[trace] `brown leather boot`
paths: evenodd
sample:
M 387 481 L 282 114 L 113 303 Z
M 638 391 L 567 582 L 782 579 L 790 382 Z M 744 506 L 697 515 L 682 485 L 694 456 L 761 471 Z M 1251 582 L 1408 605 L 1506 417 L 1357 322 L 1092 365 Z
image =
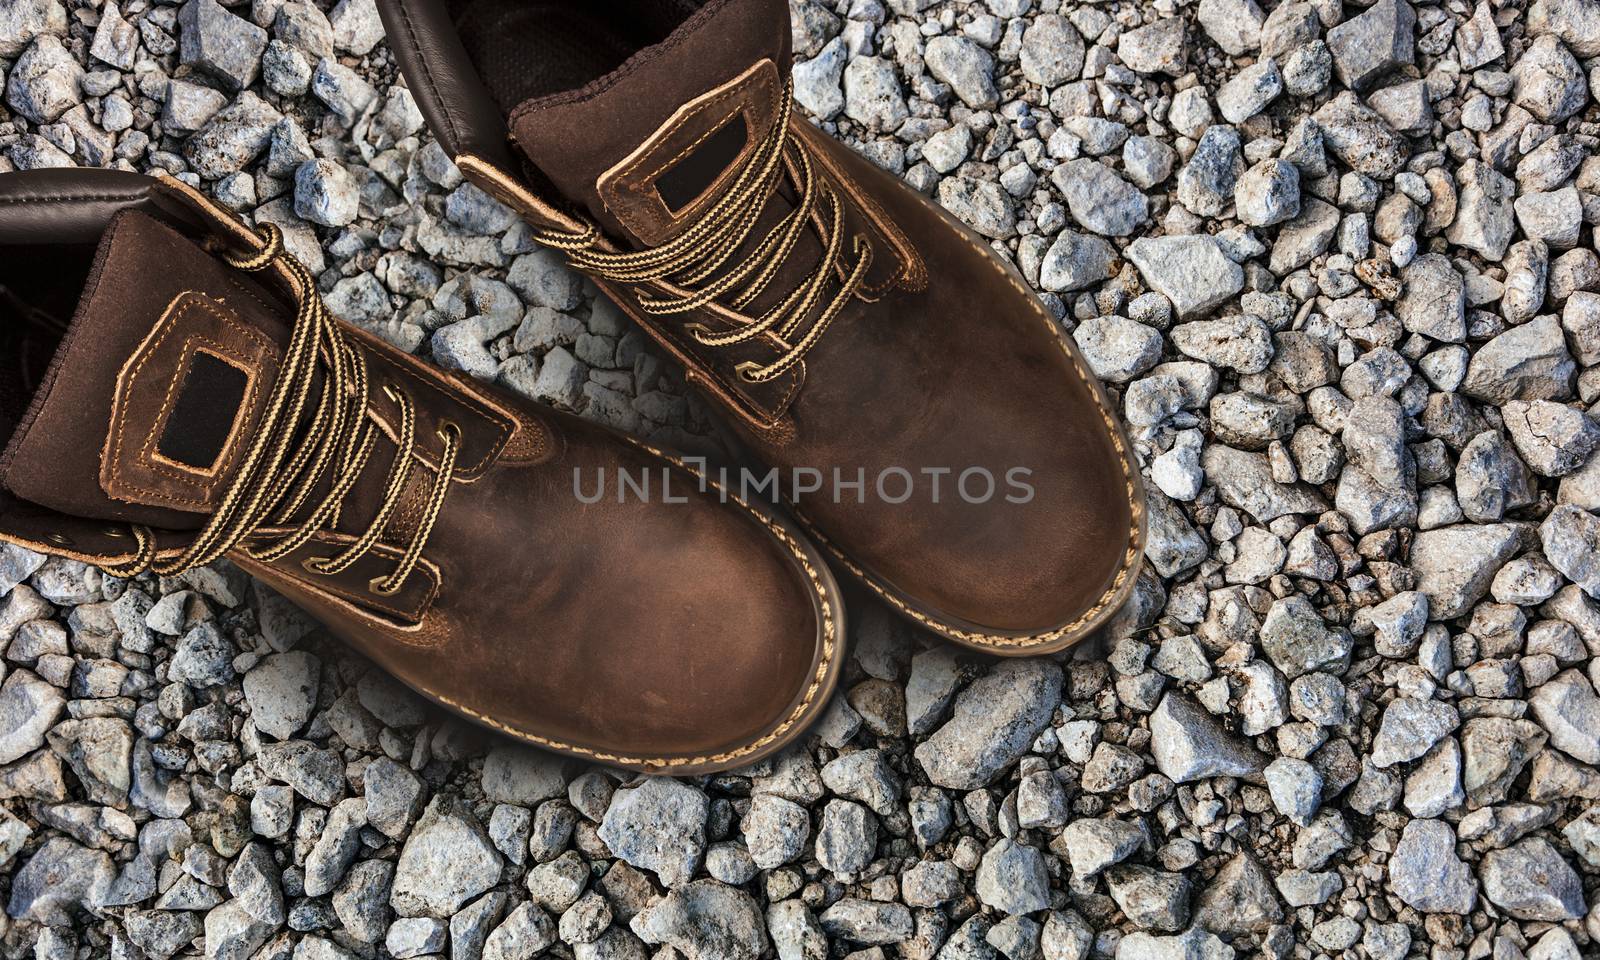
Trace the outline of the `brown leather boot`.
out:
M 0 381 L 0 540 L 98 565 L 116 575 L 171 574 L 227 556 L 316 616 L 339 636 L 426 697 L 491 728 L 552 751 L 640 770 L 688 774 L 743 765 L 791 743 L 824 708 L 842 661 L 843 611 L 821 556 L 784 522 L 702 486 L 700 475 L 658 451 L 597 426 L 451 376 L 329 318 L 305 269 L 284 253 L 276 229 L 253 234 L 180 183 L 105 170 L 0 174 L 0 335 L 8 362 Z M 589 502 L 600 470 L 652 484 L 653 496 Z
M 715 401 L 753 455 L 779 469 L 797 517 L 840 562 L 898 611 L 945 637 L 992 653 L 1029 654 L 1058 650 L 1079 640 L 1114 614 L 1136 580 L 1143 539 L 1143 496 L 1130 449 L 1106 398 L 1062 330 L 1016 273 L 977 236 L 913 190 L 815 130 L 794 112 L 790 94 L 790 24 L 786 0 L 377 0 L 392 46 L 430 128 L 469 179 L 524 215 L 544 243 L 564 251 L 684 366 L 690 379 Z

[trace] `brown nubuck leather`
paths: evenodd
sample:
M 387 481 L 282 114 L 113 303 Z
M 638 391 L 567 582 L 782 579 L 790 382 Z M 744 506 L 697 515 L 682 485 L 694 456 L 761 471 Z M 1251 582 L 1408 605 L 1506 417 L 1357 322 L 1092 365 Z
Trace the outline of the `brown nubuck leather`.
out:
M 1144 501 L 1132 451 L 1103 392 L 1060 327 L 1012 267 L 975 234 L 921 195 L 798 117 L 791 98 L 789 13 L 786 0 L 377 0 L 392 48 L 431 130 L 470 181 L 513 208 L 639 323 L 706 393 L 751 458 L 775 469 L 792 513 L 839 564 L 905 617 L 946 638 L 990 653 L 1020 655 L 1057 651 L 1085 637 L 1112 616 L 1132 590 L 1142 557 Z
M 824 708 L 844 660 L 840 596 L 820 554 L 789 524 L 760 507 L 729 497 L 690 464 L 606 429 L 430 366 L 328 315 L 307 270 L 285 252 L 277 229 L 250 230 L 179 181 L 86 170 L 0 174 L 0 335 L 8 362 L 0 380 L 0 540 L 96 565 L 114 576 L 172 575 L 226 556 L 309 612 L 335 634 L 425 697 L 496 731 L 559 753 L 648 772 L 690 774 L 744 766 L 794 741 Z M 593 499 L 602 473 L 610 479 L 607 497 Z M 619 473 L 634 485 L 617 497 Z

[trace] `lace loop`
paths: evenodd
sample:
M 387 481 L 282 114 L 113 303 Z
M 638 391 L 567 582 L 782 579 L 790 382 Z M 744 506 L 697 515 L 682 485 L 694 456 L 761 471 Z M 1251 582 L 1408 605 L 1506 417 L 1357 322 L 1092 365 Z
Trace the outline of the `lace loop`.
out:
M 766 364 L 746 361 L 736 366 L 739 378 L 759 384 L 780 376 L 801 361 L 860 288 L 872 263 L 872 247 L 859 233 L 849 239 L 850 264 L 845 266 L 846 209 L 835 187 L 819 178 L 804 140 L 790 136 L 793 80 L 787 81 L 773 125 L 722 197 L 672 240 L 643 250 L 619 253 L 603 249 L 600 229 L 589 223 L 582 231 L 539 230 L 539 241 L 566 253 L 575 268 L 612 282 L 629 285 L 668 282 L 684 292 L 680 295 L 638 294 L 638 305 L 649 314 L 664 316 L 688 313 L 720 301 L 741 312 L 768 289 L 818 211 L 822 211 L 824 249 L 818 263 L 799 285 L 753 321 L 717 334 L 702 324 L 689 324 L 686 329 L 700 344 L 714 348 L 730 347 L 770 334 L 785 347 L 777 358 Z M 797 202 L 740 261 L 733 262 L 755 232 L 778 181 L 786 172 L 794 186 Z M 840 287 L 828 298 L 827 283 L 837 272 Z
M 169 576 L 211 563 L 270 524 L 283 525 L 304 512 L 304 518 L 291 533 L 243 548 L 251 558 L 270 563 L 293 553 L 324 531 L 336 529 L 346 499 L 371 459 L 381 429 L 369 413 L 369 378 L 365 354 L 349 341 L 322 301 L 306 268 L 284 250 L 282 232 L 269 222 L 259 228 L 262 248 L 249 255 L 224 255 L 229 264 L 240 271 L 257 272 L 280 263 L 288 274 L 298 308 L 277 381 L 246 453 L 217 510 L 187 548 L 171 560 L 158 561 L 154 537 L 149 528 L 133 525 L 137 553 L 130 562 L 106 571 L 122 578 L 150 571 Z M 378 510 L 364 532 L 335 556 L 306 558 L 301 565 L 310 572 L 327 576 L 345 571 L 379 544 L 401 500 L 414 468 L 416 417 L 414 402 L 406 393 L 386 384 L 382 390 L 399 411 L 395 455 Z M 418 563 L 446 498 L 460 446 L 460 429 L 448 423 L 438 431 L 443 450 L 425 510 L 398 565 L 386 576 L 373 579 L 371 590 L 384 596 L 398 592 Z M 305 507 L 325 479 L 328 492 L 306 512 Z M 320 370 L 322 388 L 312 408 L 310 392 Z

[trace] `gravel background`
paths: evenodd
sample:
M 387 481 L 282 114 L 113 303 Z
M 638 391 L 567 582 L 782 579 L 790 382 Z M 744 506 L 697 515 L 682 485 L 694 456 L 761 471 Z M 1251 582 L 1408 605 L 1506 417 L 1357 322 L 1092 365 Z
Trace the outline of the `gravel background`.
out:
M 1135 600 L 1101 644 L 1077 657 L 994 664 L 963 656 L 858 601 L 846 690 L 803 751 L 715 779 L 642 781 L 562 763 L 485 735 L 426 707 L 230 567 L 128 582 L 14 549 L 0 550 L 0 894 L 4 957 L 512 958 L 782 960 L 1224 960 L 1230 956 L 1561 960 L 1600 955 L 1600 549 L 1600 431 L 1586 413 L 1600 393 L 1600 162 L 1592 85 L 1600 76 L 1600 2 L 1360 4 L 1328 0 L 1073 3 L 1060 0 L 793 0 L 798 99 L 822 125 L 958 213 L 1020 265 L 1118 396 L 1150 482 L 1150 557 Z M 712 449 L 705 414 L 635 329 L 448 164 L 396 77 L 371 1 L 0 0 L 0 170 L 71 164 L 166 170 L 197 183 L 249 217 L 280 223 L 341 316 L 447 365 L 673 445 Z

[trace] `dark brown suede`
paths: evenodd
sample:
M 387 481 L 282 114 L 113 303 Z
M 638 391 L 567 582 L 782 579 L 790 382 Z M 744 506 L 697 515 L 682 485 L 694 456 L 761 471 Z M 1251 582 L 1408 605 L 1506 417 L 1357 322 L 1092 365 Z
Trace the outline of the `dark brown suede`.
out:
M 563 250 L 684 366 L 690 379 L 715 401 L 752 456 L 783 471 L 794 515 L 841 563 L 900 613 L 947 638 L 993 653 L 1034 655 L 1078 642 L 1113 615 L 1133 586 L 1143 551 L 1143 497 L 1131 450 L 1102 391 L 1055 320 L 1012 268 L 973 233 L 921 195 L 813 128 L 789 109 L 789 26 L 786 0 L 639 0 L 594 5 L 569 0 L 378 0 L 396 55 L 426 118 L 467 177 L 519 211 L 548 243 Z M 795 470 L 819 470 L 824 489 L 808 496 Z M 790 311 L 785 297 L 814 294 Z M 847 484 L 865 479 L 865 497 Z
M 0 174 L 0 333 L 20 369 L 0 380 L 0 540 L 93 563 L 118 576 L 177 572 L 214 541 L 229 558 L 319 618 L 331 631 L 424 696 L 491 728 L 556 752 L 645 771 L 690 774 L 742 766 L 794 742 L 823 710 L 841 672 L 844 624 L 838 591 L 821 557 L 795 529 L 762 508 L 728 497 L 692 466 L 612 431 L 427 366 L 385 343 L 325 316 L 304 270 L 287 258 L 274 231 L 258 237 L 178 182 L 107 172 Z M 651 486 L 648 496 L 618 493 L 618 473 Z M 306 404 L 284 401 L 304 385 Z

